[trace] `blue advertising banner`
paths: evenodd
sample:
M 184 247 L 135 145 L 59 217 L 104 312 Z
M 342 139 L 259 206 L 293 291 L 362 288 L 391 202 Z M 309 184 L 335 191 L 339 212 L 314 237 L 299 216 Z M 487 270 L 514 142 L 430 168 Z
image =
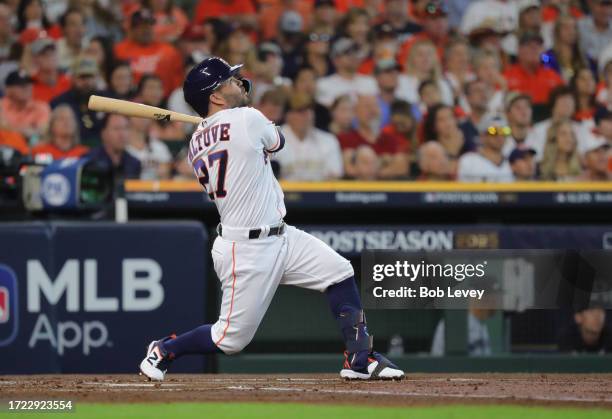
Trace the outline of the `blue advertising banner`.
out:
M 188 330 L 204 322 L 208 255 L 208 239 L 202 225 L 194 222 L 142 222 L 119 224 L 103 222 L 89 223 L 52 222 L 48 223 L 0 224 L 0 358 L 12 361 L 0 363 L 0 373 L 75 373 L 136 372 L 149 342 L 176 332 Z M 202 357 L 190 357 L 176 366 L 177 372 L 201 372 L 204 366 Z

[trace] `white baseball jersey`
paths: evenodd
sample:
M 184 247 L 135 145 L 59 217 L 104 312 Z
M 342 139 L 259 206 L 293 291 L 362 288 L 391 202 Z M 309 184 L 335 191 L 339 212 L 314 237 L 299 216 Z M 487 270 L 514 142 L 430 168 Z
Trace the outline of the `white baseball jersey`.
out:
M 266 225 L 277 225 L 286 214 L 283 192 L 273 173 L 267 153 L 273 153 L 282 147 L 280 136 L 273 122 L 269 121 L 260 111 L 249 107 L 241 107 L 220 111 L 205 119 L 194 132 L 190 141 L 188 157 L 200 182 L 217 207 L 222 226 L 256 228 Z

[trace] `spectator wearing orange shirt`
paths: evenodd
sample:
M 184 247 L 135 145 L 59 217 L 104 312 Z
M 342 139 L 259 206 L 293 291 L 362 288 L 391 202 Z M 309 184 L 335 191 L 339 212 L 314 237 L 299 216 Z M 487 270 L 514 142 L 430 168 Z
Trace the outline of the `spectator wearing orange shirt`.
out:
M 43 38 L 32 43 L 31 49 L 33 56 L 33 62 L 37 70 L 32 77 L 33 83 L 33 95 L 34 99 L 49 103 L 54 98 L 69 90 L 71 86 L 71 82 L 70 78 L 60 72 L 58 68 L 58 58 L 56 45 L 54 41 L 47 38 Z
M 2 117 L 4 124 L 19 132 L 28 138 L 33 137 L 32 141 L 43 134 L 47 126 L 50 115 L 49 105 L 40 101 L 34 100 L 32 96 L 32 79 L 23 72 L 17 70 L 12 72 L 7 76 L 5 94 L 1 101 Z
M 517 63 L 506 69 L 504 76 L 508 84 L 508 90 L 513 91 L 519 91 L 531 96 L 534 105 L 544 105 L 547 101 L 551 90 L 555 87 L 563 84 L 563 81 L 556 72 L 542 65 L 540 59 L 543 47 L 543 39 L 539 33 L 525 32 L 519 37 L 519 46 L 518 50 Z
M 89 149 L 84 146 L 79 144 L 80 140 L 77 122 L 73 110 L 67 105 L 60 105 L 53 110 L 49 124 L 46 141 L 35 146 L 32 150 L 32 155 L 36 161 L 44 161 L 46 162 L 71 157 L 79 157 L 87 153 Z
M 183 66 L 183 60 L 179 52 L 171 44 L 153 41 L 153 27 L 155 20 L 149 9 L 140 9 L 132 14 L 130 29 L 127 39 L 115 45 L 115 55 L 117 59 L 129 61 L 136 81 L 139 81 L 141 76 L 148 73 L 156 74 L 162 81 L 164 86 L 164 95 L 167 96 L 182 83 L 184 75 Z
M 7 148 L 15 150 L 22 155 L 28 155 L 30 151 L 27 142 L 24 137 L 20 133 L 3 128 L 0 128 L 0 151 L 3 148 Z

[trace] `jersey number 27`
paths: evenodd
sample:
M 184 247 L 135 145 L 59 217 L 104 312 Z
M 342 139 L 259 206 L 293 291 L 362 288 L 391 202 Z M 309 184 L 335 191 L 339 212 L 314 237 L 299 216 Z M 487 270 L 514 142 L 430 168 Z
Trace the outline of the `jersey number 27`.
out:
M 218 198 L 222 198 L 226 196 L 227 192 L 225 189 L 225 179 L 228 160 L 228 154 L 227 150 L 221 150 L 207 156 L 207 159 L 204 157 L 196 161 L 194 167 L 200 183 L 208 193 L 211 199 Z M 219 162 L 217 172 L 216 190 L 212 190 L 212 185 L 209 186 L 209 169 L 210 171 L 217 160 Z

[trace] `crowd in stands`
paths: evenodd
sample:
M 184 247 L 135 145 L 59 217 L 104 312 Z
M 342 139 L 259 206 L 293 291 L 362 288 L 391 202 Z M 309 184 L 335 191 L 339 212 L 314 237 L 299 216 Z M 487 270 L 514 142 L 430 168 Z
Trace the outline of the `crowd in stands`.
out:
M 84 156 L 109 163 L 124 176 L 146 179 L 194 179 L 185 149 L 194 125 L 105 115 L 87 109 L 90 94 L 104 95 L 195 114 L 183 100 L 182 81 L 191 67 L 209 55 L 221 56 L 231 64 L 244 63 L 242 75 L 254 81 L 250 104 L 282 128 L 288 144 L 274 159 L 279 179 L 317 181 L 340 179 L 490 182 L 532 181 L 603 181 L 612 179 L 612 0 L 238 0 L 173 1 L 169 0 L 5 0 L 0 2 L 0 146 L 44 163 L 63 158 Z

